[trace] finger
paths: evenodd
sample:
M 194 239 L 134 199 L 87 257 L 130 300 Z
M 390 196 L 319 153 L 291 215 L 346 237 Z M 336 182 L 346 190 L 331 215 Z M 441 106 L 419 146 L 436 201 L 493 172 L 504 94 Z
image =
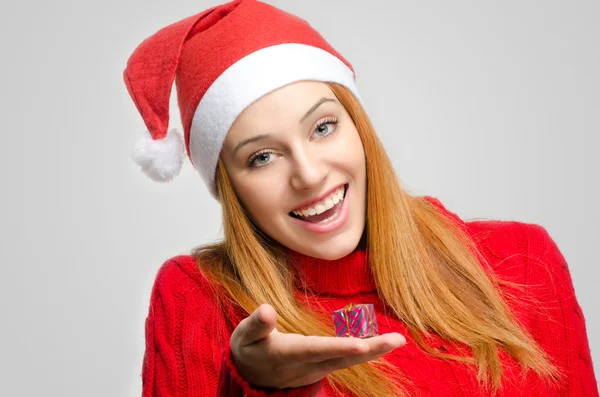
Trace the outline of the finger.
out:
M 319 363 L 314 363 L 316 369 L 324 371 L 328 373 L 340 369 L 348 368 L 355 365 L 373 360 L 378 358 L 389 352 L 406 344 L 405 338 L 401 335 L 396 333 L 381 335 L 383 336 L 379 340 L 369 346 L 368 350 L 360 354 L 326 360 Z
M 275 328 L 277 320 L 277 314 L 273 307 L 267 304 L 262 304 L 248 317 L 240 322 L 239 329 L 240 345 L 246 346 L 256 342 L 268 336 Z
M 353 338 L 330 337 L 291 335 L 282 335 L 279 339 L 278 348 L 276 354 L 280 357 L 307 363 L 315 363 L 327 360 L 364 354 L 377 349 L 379 345 L 386 342 L 390 337 L 382 335 L 367 339 Z M 395 337 L 391 336 L 393 344 L 404 343 L 405 339 L 400 334 L 394 333 Z

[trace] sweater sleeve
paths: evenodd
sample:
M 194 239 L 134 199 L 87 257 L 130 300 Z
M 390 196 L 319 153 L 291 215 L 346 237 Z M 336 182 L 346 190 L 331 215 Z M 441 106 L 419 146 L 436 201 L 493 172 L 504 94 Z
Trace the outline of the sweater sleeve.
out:
M 525 228 L 527 236 L 529 251 L 531 283 L 540 285 L 539 292 L 545 311 L 549 317 L 540 317 L 537 326 L 539 330 L 538 335 L 544 335 L 542 342 L 546 350 L 550 352 L 563 372 L 560 397 L 598 397 L 598 388 L 594 372 L 586 330 L 585 319 L 576 297 L 571 276 L 568 265 L 563 255 L 544 227 L 528 223 Z
M 264 397 L 268 396 L 281 397 L 306 397 L 319 395 L 320 383 L 299 388 L 280 390 L 269 390 L 254 388 L 240 376 L 233 362 L 229 345 L 230 333 L 227 329 L 224 315 L 214 297 L 214 290 L 191 262 L 192 258 L 183 256 L 170 259 L 161 266 L 152 289 L 149 312 L 145 322 L 146 347 L 142 367 L 142 397 Z

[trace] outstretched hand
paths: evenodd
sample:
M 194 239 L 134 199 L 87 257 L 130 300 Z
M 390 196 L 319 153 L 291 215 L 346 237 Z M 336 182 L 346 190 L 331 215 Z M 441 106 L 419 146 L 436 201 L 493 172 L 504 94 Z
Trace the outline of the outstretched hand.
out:
M 375 359 L 406 343 L 405 337 L 397 333 L 390 333 L 365 339 L 338 337 L 308 336 L 280 332 L 276 330 L 277 314 L 273 307 L 267 304 L 262 304 L 252 314 L 240 322 L 231 335 L 230 343 L 234 361 L 242 377 L 251 384 L 258 387 L 288 388 L 305 386 L 319 381 L 331 372 Z

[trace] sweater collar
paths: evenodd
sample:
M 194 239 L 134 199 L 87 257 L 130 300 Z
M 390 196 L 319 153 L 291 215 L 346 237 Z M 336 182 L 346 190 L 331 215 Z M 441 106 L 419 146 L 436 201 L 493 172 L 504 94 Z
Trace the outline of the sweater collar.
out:
M 295 269 L 295 283 L 297 288 L 314 292 L 314 293 L 338 296 L 353 295 L 353 294 L 376 291 L 376 286 L 369 265 L 367 251 L 363 249 L 357 249 L 346 256 L 336 260 L 328 260 L 311 257 L 294 251 L 290 251 L 291 262 Z M 422 196 L 440 212 L 451 220 L 466 232 L 466 223 L 454 213 L 446 209 L 439 199 L 429 196 Z
M 376 290 L 376 286 L 371 274 L 368 259 L 367 251 L 364 249 L 359 249 L 338 260 L 328 260 L 316 258 L 305 255 L 292 251 L 290 256 L 295 269 L 295 279 L 296 287 L 300 289 L 310 291 L 319 294 L 341 296 L 374 291 Z

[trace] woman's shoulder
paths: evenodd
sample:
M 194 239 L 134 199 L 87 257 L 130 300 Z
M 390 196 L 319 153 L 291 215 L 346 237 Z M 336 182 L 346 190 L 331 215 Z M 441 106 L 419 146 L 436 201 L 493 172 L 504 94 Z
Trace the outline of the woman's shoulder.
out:
M 538 224 L 515 221 L 489 220 L 465 222 L 470 235 L 475 242 L 479 252 L 484 256 L 488 264 L 501 280 L 516 283 L 527 288 L 528 293 L 536 296 L 536 300 L 549 301 L 560 299 L 568 299 L 574 296 L 571 276 L 567 262 L 558 246 L 545 227 Z
M 545 227 L 539 224 L 510 220 L 497 220 L 485 219 L 465 220 L 455 213 L 451 211 L 437 198 L 428 196 L 423 197 L 432 204 L 443 214 L 463 229 L 474 242 L 480 254 L 485 258 L 487 263 L 500 278 L 507 281 L 528 285 L 545 285 L 547 290 L 558 292 L 561 287 L 556 287 L 557 282 L 571 284 L 571 278 L 567 264 L 563 255 Z M 568 294 L 570 291 L 561 291 Z
M 158 270 L 153 285 L 150 300 L 150 316 L 164 318 L 174 326 L 182 326 L 183 322 L 195 329 L 203 329 L 210 326 L 213 331 L 223 325 L 227 325 L 229 321 L 235 314 L 230 306 L 223 299 L 223 288 L 211 281 L 203 272 L 194 257 L 190 255 L 177 255 L 165 260 Z
M 526 261 L 547 256 L 550 254 L 555 254 L 558 249 L 556 244 L 545 227 L 538 224 L 518 221 L 498 220 L 474 220 L 464 222 L 470 236 L 477 245 L 485 250 L 489 257 L 496 259 L 505 260 L 508 258 L 515 258 Z
M 163 299 L 168 296 L 172 297 L 177 296 L 183 298 L 191 295 L 197 299 L 214 300 L 215 292 L 215 287 L 201 271 L 195 258 L 190 255 L 179 255 L 171 257 L 164 261 L 158 270 L 154 282 L 152 295 L 160 295 Z
M 518 258 L 525 259 L 530 256 L 539 258 L 551 254 L 555 255 L 558 248 L 545 227 L 538 224 L 509 220 L 480 219 L 466 220 L 450 210 L 437 198 L 429 196 L 422 197 L 435 206 L 441 214 L 449 218 L 469 235 L 487 257 L 503 260 L 510 258 Z

